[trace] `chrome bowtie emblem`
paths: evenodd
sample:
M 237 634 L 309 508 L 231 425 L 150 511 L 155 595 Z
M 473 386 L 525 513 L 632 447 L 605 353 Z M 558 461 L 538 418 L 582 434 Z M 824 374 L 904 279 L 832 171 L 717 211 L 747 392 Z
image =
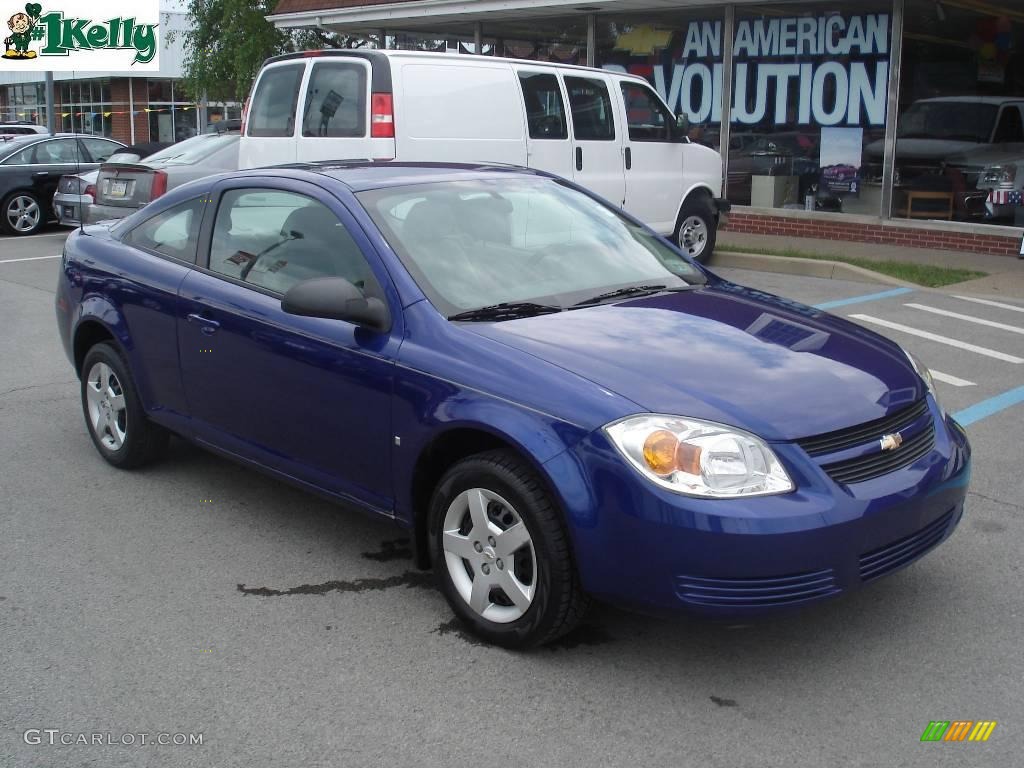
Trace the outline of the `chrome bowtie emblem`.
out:
M 902 435 L 898 433 L 884 435 L 880 440 L 880 446 L 882 451 L 891 451 L 897 449 L 902 445 L 903 441 Z

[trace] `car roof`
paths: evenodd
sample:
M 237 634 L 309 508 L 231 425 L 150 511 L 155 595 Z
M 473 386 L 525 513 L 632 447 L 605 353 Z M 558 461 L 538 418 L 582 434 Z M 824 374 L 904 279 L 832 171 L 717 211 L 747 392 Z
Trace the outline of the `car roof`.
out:
M 478 180 L 484 178 L 506 178 L 513 177 L 530 178 L 545 177 L 550 175 L 518 166 L 488 163 L 391 162 L 376 162 L 366 161 L 346 162 L 328 161 L 319 163 L 297 164 L 280 169 L 295 168 L 329 177 L 342 183 L 354 192 L 383 188 L 442 182 Z

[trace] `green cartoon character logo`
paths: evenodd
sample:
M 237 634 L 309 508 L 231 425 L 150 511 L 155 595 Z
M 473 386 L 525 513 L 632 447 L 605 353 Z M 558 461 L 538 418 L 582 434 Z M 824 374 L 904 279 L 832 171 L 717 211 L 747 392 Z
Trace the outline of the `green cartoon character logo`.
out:
M 36 57 L 36 52 L 27 50 L 33 35 L 33 30 L 39 21 L 42 9 L 41 5 L 37 3 L 27 3 L 25 7 L 25 12 L 16 13 L 9 18 L 7 23 L 12 33 L 4 41 L 6 48 L 3 58 L 10 59 L 28 59 Z

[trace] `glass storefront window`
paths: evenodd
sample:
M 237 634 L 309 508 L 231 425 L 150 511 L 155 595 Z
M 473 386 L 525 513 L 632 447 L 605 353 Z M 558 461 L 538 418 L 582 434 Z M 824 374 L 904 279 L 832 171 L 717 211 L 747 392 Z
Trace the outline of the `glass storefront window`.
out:
M 695 10 L 598 17 L 598 41 L 597 66 L 643 76 L 649 81 L 674 114 L 685 114 L 690 122 L 690 139 L 718 149 L 722 115 L 723 39 L 723 14 L 720 8 Z
M 939 3 L 932 0 L 907 0 L 895 162 L 896 170 L 892 214 L 894 218 L 937 219 L 1024 225 L 1024 206 L 1020 203 L 1024 188 L 1024 14 L 1018 4 L 1005 0 L 981 3 Z
M 873 150 L 884 145 L 889 70 L 891 3 L 874 0 L 850 0 L 838 11 L 835 6 L 815 3 L 737 7 L 734 35 L 734 71 L 730 145 L 728 149 L 728 198 L 735 203 L 763 208 L 784 208 L 881 215 L 882 196 L 881 161 L 872 164 Z

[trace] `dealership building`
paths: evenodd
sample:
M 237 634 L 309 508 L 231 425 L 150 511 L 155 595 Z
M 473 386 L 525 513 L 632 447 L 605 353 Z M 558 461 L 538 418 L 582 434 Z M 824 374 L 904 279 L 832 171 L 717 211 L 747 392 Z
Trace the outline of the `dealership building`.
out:
M 814 237 L 1014 255 L 1020 251 L 1024 220 L 1024 0 L 857 0 L 766 2 L 686 0 L 280 0 L 269 19 L 280 28 L 316 27 L 344 34 L 378 34 L 392 47 L 449 50 L 596 66 L 645 76 L 675 112 L 688 116 L 691 139 L 722 151 L 727 197 L 735 204 L 727 227 L 734 231 Z

